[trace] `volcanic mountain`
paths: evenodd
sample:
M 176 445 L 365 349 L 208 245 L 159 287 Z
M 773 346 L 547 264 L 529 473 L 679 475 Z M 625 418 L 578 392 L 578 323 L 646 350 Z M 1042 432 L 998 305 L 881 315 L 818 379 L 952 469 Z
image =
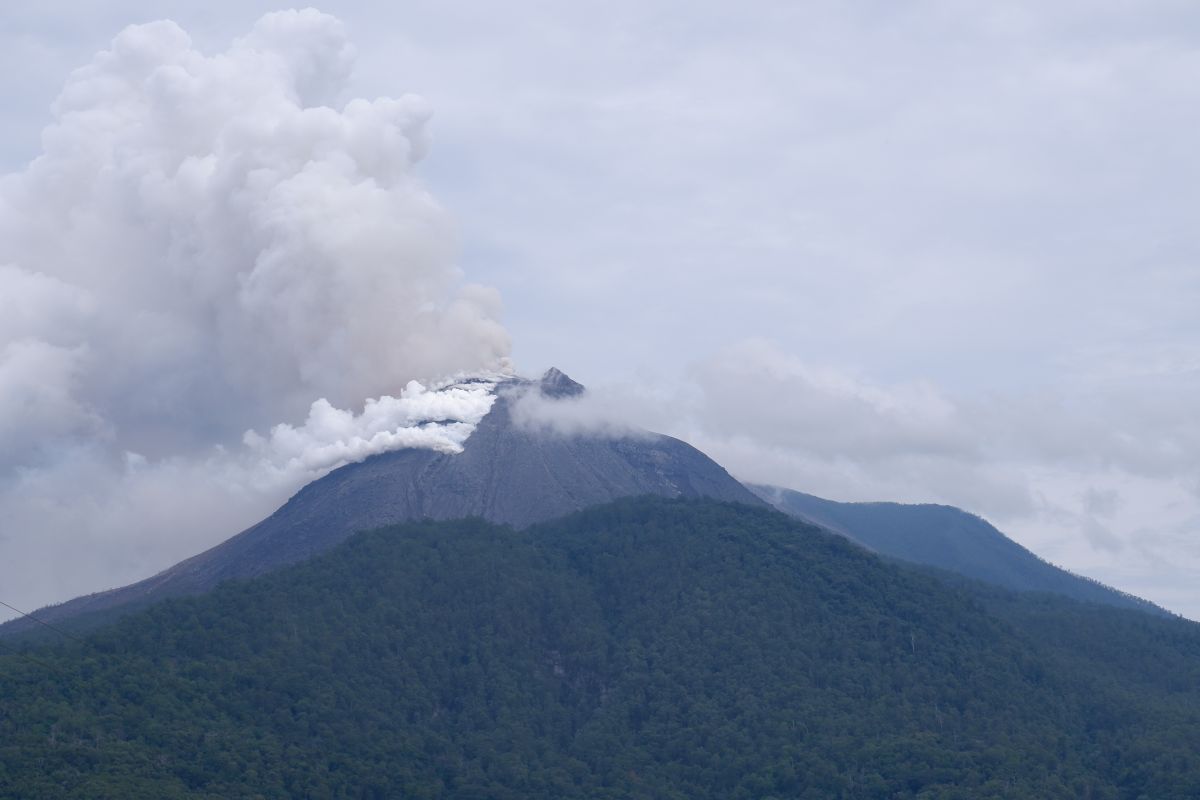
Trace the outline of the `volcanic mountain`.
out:
M 445 520 L 475 517 L 520 528 L 621 497 L 643 495 L 690 498 L 703 497 L 760 506 L 766 505 L 707 456 L 679 439 L 643 431 L 561 434 L 548 427 L 531 427 L 514 421 L 513 408 L 524 393 L 537 392 L 550 401 L 570 401 L 585 389 L 556 368 L 550 370 L 538 382 L 511 378 L 499 384 L 492 407 L 457 454 L 411 448 L 382 453 L 342 467 L 304 487 L 271 516 L 220 544 L 136 584 L 78 598 L 37 612 L 38 619 L 51 622 L 87 617 L 97 623 L 168 597 L 202 593 L 229 579 L 254 577 L 327 551 L 357 531 L 419 519 Z M 35 623 L 19 618 L 0 626 L 0 635 L 32 629 Z

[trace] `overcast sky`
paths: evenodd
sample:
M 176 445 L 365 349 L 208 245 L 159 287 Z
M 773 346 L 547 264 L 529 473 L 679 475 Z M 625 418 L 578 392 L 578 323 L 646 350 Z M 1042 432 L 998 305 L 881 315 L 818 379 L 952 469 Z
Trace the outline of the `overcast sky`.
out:
M 0 204 L 2 312 L 32 318 L 1 327 L 0 434 L 11 438 L 0 455 L 0 599 L 30 607 L 135 579 L 224 538 L 278 499 L 282 488 L 210 511 L 236 479 L 211 448 L 238 448 L 242 430 L 304 424 L 309 403 L 321 396 L 346 409 L 441 369 L 472 369 L 508 352 L 524 374 L 559 365 L 637 422 L 687 438 L 740 476 L 839 499 L 951 503 L 980 514 L 1047 559 L 1200 619 L 1200 173 L 1200 10 L 1191 2 L 830 2 L 322 3 L 341 23 L 254 25 L 276 3 L 122 0 L 101 5 L 52 0 L 0 9 L 0 172 L 9 174 Z M 171 185 L 169 216 L 153 204 L 114 216 L 113 199 L 146 184 L 139 147 L 178 164 L 175 137 L 201 140 L 211 126 L 217 166 L 248 180 L 247 158 L 290 187 L 332 176 L 331 198 L 264 190 L 253 227 L 211 192 Z M 97 122 L 128 99 L 112 86 L 186 50 L 197 55 L 181 67 L 193 82 Z M 266 267 L 302 255 L 307 283 L 256 272 L 257 296 L 231 275 L 198 282 L 178 275 L 217 264 L 230 253 Z M 288 108 L 255 54 L 280 52 L 304 105 L 328 104 L 338 113 L 322 121 Z M 339 235 L 352 221 L 399 220 L 396 230 L 351 248 Z M 92 220 L 76 238 L 15 236 L 38 220 L 80 220 Z M 127 25 L 171 18 L 191 42 L 160 26 L 129 37 L 118 55 L 92 62 Z M 150 354 L 162 328 L 131 321 L 150 306 L 190 321 Z M 189 232 L 195 250 L 160 252 L 145 228 Z M 72 173 L 124 177 L 93 196 L 64 182 Z M 117 131 L 111 148 L 83 165 L 68 152 Z M 402 155 L 377 156 L 376 137 L 399 137 Z M 91 71 L 51 110 L 73 70 L 92 63 Z M 163 122 L 186 95 L 204 110 Z M 72 460 L 58 463 L 39 442 L 62 440 Z M 147 389 L 182 352 L 190 367 Z M 302 297 L 305 314 L 291 315 L 274 297 Z M 79 259 L 94 252 L 118 262 L 81 270 Z M 237 292 L 240 317 L 213 311 Z M 425 319 L 420 325 L 394 322 L 395 307 Z M 179 291 L 206 301 L 180 311 Z M 182 502 L 190 521 L 177 524 L 169 511 Z M 220 337 L 261 347 L 207 346 Z M 353 98 L 397 100 L 350 109 Z

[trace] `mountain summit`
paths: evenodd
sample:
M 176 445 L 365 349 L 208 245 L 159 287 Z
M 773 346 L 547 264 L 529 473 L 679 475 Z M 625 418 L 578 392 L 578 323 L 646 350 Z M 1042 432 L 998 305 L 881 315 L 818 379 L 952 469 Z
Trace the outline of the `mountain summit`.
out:
M 52 622 L 90 614 L 117 615 L 167 597 L 204 592 L 229 579 L 253 577 L 325 552 L 357 531 L 420 519 L 444 520 L 473 517 L 521 528 L 625 496 L 702 497 L 762 506 L 767 505 L 698 449 L 671 437 L 638 430 L 619 435 L 610 431 L 563 433 L 548 427 L 523 425 L 514 420 L 513 408 L 529 391 L 554 402 L 581 396 L 585 388 L 558 369 L 549 369 L 538 382 L 513 377 L 497 384 L 495 403 L 464 444 L 463 452 L 455 454 L 411 448 L 382 453 L 340 468 L 304 487 L 268 518 L 211 549 L 130 586 L 82 597 L 38 612 L 37 617 Z M 0 635 L 30 629 L 30 620 L 17 619 L 0 626 Z
M 583 386 L 555 367 L 551 367 L 542 377 L 539 383 L 540 392 L 545 396 L 557 399 L 567 397 L 575 397 L 583 394 L 585 390 Z

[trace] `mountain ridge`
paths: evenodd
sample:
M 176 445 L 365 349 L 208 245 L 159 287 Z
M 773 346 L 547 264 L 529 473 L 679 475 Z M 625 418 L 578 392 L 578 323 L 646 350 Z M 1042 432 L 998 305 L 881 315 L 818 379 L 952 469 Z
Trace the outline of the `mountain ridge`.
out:
M 840 534 L 881 555 L 942 570 L 1020 592 L 1048 592 L 1087 602 L 1167 616 L 1175 615 L 1151 602 L 1052 564 L 1008 537 L 978 515 L 949 505 L 882 502 L 843 503 L 780 487 L 757 484 L 745 484 L 762 499 L 787 514 Z

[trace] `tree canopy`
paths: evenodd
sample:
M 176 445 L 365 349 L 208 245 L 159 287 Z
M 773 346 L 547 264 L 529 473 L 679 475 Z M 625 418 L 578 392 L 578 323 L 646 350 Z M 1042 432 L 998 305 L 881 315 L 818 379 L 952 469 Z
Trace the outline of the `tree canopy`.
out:
M 85 638 L 0 657 L 0 797 L 11 798 L 1005 798 L 1192 798 L 1200 795 L 1200 627 L 1180 620 L 945 582 L 880 559 L 846 541 L 767 510 L 710 501 L 634 499 L 599 507 L 520 532 L 476 520 L 411 524 L 361 533 L 322 557 L 251 581 L 228 583 L 203 596 L 168 601 Z

